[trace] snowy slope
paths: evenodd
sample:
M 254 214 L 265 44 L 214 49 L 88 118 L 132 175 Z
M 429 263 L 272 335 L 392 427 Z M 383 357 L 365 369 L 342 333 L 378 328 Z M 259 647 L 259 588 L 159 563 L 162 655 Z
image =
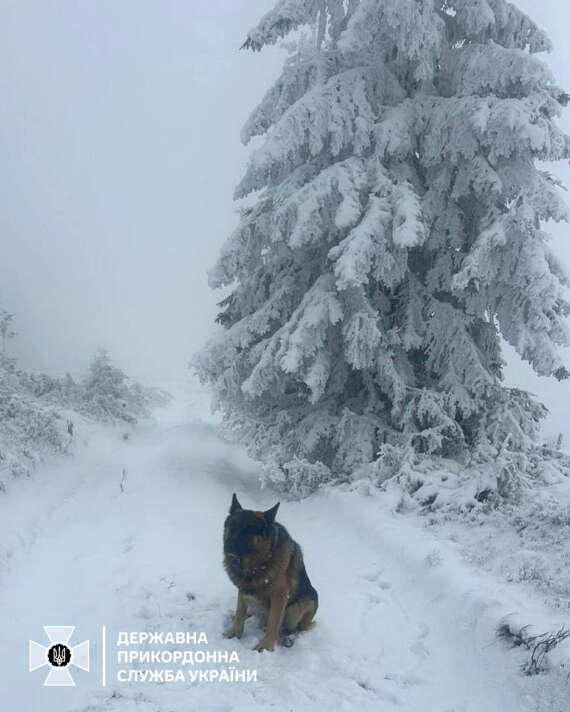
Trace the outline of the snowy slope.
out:
M 181 389 L 176 401 L 124 441 L 120 429 L 93 429 L 89 444 L 79 446 L 75 459 L 37 472 L 33 479 L 16 482 L 9 494 L 0 499 L 0 588 L 1 634 L 0 709 L 12 712 L 93 711 L 140 712 L 279 710 L 405 710 L 409 712 L 569 712 L 570 694 L 563 672 L 527 678 L 518 669 L 529 653 L 511 650 L 494 636 L 502 619 L 534 623 L 541 632 L 564 624 L 564 614 L 545 608 L 528 590 L 498 580 L 465 563 L 457 546 L 423 527 L 421 522 L 395 513 L 392 498 L 360 483 L 351 488 L 326 488 L 301 502 L 282 502 L 278 518 L 303 546 L 308 572 L 321 597 L 316 628 L 298 639 L 293 647 L 259 655 L 251 649 L 261 634 L 251 618 L 241 642 L 221 637 L 236 595 L 221 566 L 221 526 L 234 490 L 244 505 L 264 509 L 275 503 L 275 494 L 259 488 L 256 467 L 238 448 L 221 440 L 205 410 L 203 394 Z M 209 642 L 204 651 L 238 651 L 238 669 L 257 670 L 257 683 L 117 682 L 116 642 L 119 631 L 205 631 Z M 47 668 L 28 673 L 28 638 L 45 644 L 43 625 L 76 625 L 73 643 L 91 640 L 91 672 L 73 669 L 77 687 L 42 687 Z M 101 625 L 107 626 L 107 686 L 101 686 Z M 561 661 L 565 651 L 554 651 L 553 664 Z M 124 468 L 126 475 L 124 493 L 120 487 Z

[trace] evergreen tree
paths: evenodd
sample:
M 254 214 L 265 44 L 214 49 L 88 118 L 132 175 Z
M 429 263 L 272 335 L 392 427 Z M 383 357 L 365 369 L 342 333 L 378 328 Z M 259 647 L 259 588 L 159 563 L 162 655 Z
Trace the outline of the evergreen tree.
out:
M 112 364 L 108 352 L 104 349 L 100 349 L 92 360 L 81 390 L 81 401 L 79 409 L 87 411 L 103 420 L 108 419 L 136 423 L 136 418 L 132 412 L 132 405 L 131 390 L 127 376 L 122 370 Z
M 8 313 L 8 312 L 1 308 L 0 309 L 0 335 L 2 339 L 2 353 L 5 354 L 6 352 L 6 341 L 11 338 L 13 338 L 16 334 L 12 329 L 12 324 L 15 314 Z
M 556 179 L 535 164 L 569 158 L 570 140 L 554 121 L 568 100 L 536 53 L 550 49 L 548 38 L 526 15 L 504 0 L 281 0 L 248 35 L 244 47 L 258 50 L 301 28 L 282 74 L 243 127 L 242 141 L 263 135 L 265 141 L 254 151 L 235 198 L 245 199 L 240 224 L 226 244 L 209 280 L 213 288 L 230 287 L 217 320 L 224 327 L 193 362 L 203 381 L 212 385 L 227 422 L 248 444 L 251 454 L 270 463 L 274 479 L 305 492 L 332 475 L 345 475 L 364 462 L 386 463 L 388 454 L 401 451 L 481 462 L 528 450 L 535 443 L 545 409 L 528 394 L 502 385 L 501 334 L 540 375 L 568 378 L 558 347 L 570 344 L 566 320 L 570 307 L 563 294 L 568 280 L 549 245 L 543 222 L 567 220 L 568 212 Z

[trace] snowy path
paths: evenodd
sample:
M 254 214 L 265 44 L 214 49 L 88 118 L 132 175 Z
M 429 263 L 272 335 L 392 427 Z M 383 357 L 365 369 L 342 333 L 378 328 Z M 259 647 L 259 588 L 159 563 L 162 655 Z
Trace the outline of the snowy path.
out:
M 300 503 L 282 503 L 279 518 L 303 546 L 309 573 L 321 596 L 316 629 L 298 639 L 294 647 L 260 655 L 250 650 L 260 635 L 253 620 L 248 620 L 242 641 L 225 641 L 220 634 L 236 596 L 221 567 L 221 526 L 234 489 L 245 506 L 269 507 L 275 496 L 259 489 L 253 466 L 240 451 L 220 441 L 211 425 L 192 418 L 192 407 L 179 400 L 152 426 L 124 442 L 118 433 L 99 433 L 74 461 L 42 471 L 32 480 L 17 484 L 0 502 L 1 540 L 0 596 L 1 634 L 0 709 L 15 712 L 117 711 L 168 712 L 270 710 L 405 710 L 409 712 L 529 712 L 540 709 L 567 712 L 568 703 L 554 692 L 546 699 L 543 684 L 520 677 L 517 656 L 494 639 L 494 630 L 508 600 L 515 610 L 524 603 L 465 568 L 454 552 L 442 546 L 412 522 L 392 514 L 376 493 L 325 490 Z M 205 631 L 209 643 L 204 650 L 236 650 L 241 660 L 237 667 L 257 670 L 257 683 L 119 683 L 116 678 L 116 635 L 120 631 Z M 27 638 L 45 643 L 42 625 L 76 625 L 72 643 L 91 640 L 92 667 L 89 673 L 75 669 L 76 688 L 44 688 L 45 669 L 27 673 Z M 108 685 L 101 687 L 101 625 L 108 627 Z M 120 493 L 121 469 L 126 468 L 126 493 Z

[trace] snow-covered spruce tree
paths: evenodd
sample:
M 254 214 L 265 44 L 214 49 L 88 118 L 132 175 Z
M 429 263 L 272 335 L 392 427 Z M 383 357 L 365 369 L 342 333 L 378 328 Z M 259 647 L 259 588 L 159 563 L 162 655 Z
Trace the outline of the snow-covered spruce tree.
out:
M 9 313 L 3 309 L 0 308 L 0 334 L 2 341 L 2 353 L 5 354 L 6 350 L 6 343 L 8 339 L 13 338 L 16 334 L 12 329 L 12 324 L 15 314 Z
M 548 39 L 526 15 L 504 0 L 281 0 L 248 35 L 244 47 L 258 50 L 306 24 L 310 34 L 299 33 L 283 73 L 244 126 L 242 141 L 265 135 L 235 193 L 238 200 L 255 192 L 210 277 L 212 287 L 231 287 L 217 319 L 224 328 L 193 361 L 203 381 L 211 384 L 227 421 L 285 489 L 306 493 L 322 480 L 349 473 L 362 463 L 375 462 L 389 474 L 403 452 L 481 463 L 532 449 L 545 409 L 526 393 L 502 386 L 501 334 L 540 375 L 568 378 L 557 348 L 569 344 L 564 289 L 568 282 L 542 228 L 544 221 L 568 219 L 556 180 L 535 163 L 569 158 L 570 140 L 554 122 L 568 98 L 535 53 L 550 49 Z
M 135 425 L 139 417 L 146 417 L 150 415 L 152 408 L 167 404 L 171 398 L 170 394 L 157 388 L 145 387 L 138 383 L 133 381 L 119 368 L 112 364 L 108 352 L 104 349 L 100 349 L 90 364 L 86 377 L 78 384 L 72 406 L 84 415 L 104 421 L 118 422 L 123 421 Z

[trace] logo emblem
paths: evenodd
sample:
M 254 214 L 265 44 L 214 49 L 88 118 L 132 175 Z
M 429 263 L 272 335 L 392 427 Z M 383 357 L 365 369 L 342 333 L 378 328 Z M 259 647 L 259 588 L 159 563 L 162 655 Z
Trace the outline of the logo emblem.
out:
M 89 639 L 73 647 L 68 644 L 75 628 L 74 626 L 43 626 L 50 644 L 49 648 L 32 640 L 29 641 L 29 672 L 33 671 L 48 664 L 51 668 L 44 682 L 44 686 L 75 686 L 69 667 L 74 666 L 89 672 Z

